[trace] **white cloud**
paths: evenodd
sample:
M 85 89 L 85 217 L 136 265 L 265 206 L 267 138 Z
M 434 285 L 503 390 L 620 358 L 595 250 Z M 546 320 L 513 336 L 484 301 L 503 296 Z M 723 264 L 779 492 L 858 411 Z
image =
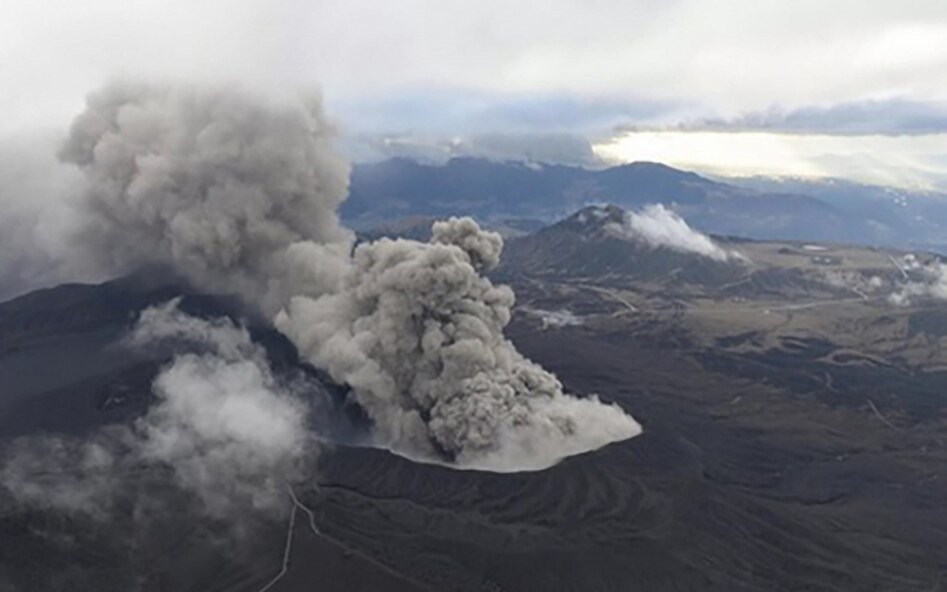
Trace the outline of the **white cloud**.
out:
M 553 310 L 548 310 L 526 306 L 521 306 L 517 309 L 540 320 L 542 324 L 543 329 L 554 328 L 554 329 L 573 326 L 579 326 L 584 323 L 583 319 L 570 311 L 565 309 Z
M 923 103 L 947 100 L 947 80 L 941 74 L 947 64 L 947 4 L 937 0 L 856 2 L 852 0 L 780 2 L 680 0 L 674 2 L 599 0 L 530 0 L 511 4 L 494 0 L 462 4 L 429 0 L 324 2 L 243 0 L 210 0 L 206 2 L 92 0 L 80 3 L 15 1 L 6 3 L 0 31 L 0 131 L 62 125 L 80 106 L 84 92 L 111 77 L 237 80 L 257 89 L 323 86 L 331 112 L 343 114 L 342 128 L 353 134 L 384 131 L 384 137 L 410 138 L 428 120 L 438 121 L 437 129 L 423 129 L 436 143 L 472 133 L 463 127 L 475 112 L 480 132 L 581 133 L 593 140 L 610 131 L 614 116 L 628 117 L 627 123 L 669 125 L 706 117 L 730 119 L 776 106 L 788 110 L 865 100 L 897 98 Z M 893 162 L 899 146 L 877 146 L 877 157 L 839 160 L 838 150 L 783 158 L 786 153 L 804 149 L 768 150 L 754 173 L 798 174 L 800 161 L 840 176 L 850 167 L 869 172 L 876 162 Z M 573 121 L 526 123 L 545 108 L 543 97 L 569 97 L 579 114 L 606 110 L 592 131 Z M 910 152 L 943 169 L 945 160 L 923 146 L 905 140 Z M 928 167 L 901 168 L 898 162 L 881 170 L 923 174 Z M 695 161 L 687 150 L 665 161 L 686 165 Z M 612 107 L 624 101 L 661 107 L 641 110 Z M 732 142 L 716 144 L 716 155 L 728 155 Z M 503 108 L 519 101 L 525 108 L 503 115 Z M 735 170 L 717 156 L 711 165 Z M 858 142 L 842 149 L 858 155 Z M 368 119 L 375 119 L 371 130 L 362 129 Z M 756 159 L 739 161 L 744 168 Z
M 721 248 L 708 236 L 690 227 L 681 216 L 661 204 L 652 204 L 637 212 L 628 212 L 623 225 L 609 224 L 609 230 L 625 238 L 642 241 L 655 248 L 667 248 L 681 252 L 694 253 L 719 261 L 726 261 L 737 255 Z
M 919 300 L 947 300 L 947 265 L 938 261 L 933 261 L 925 264 L 920 262 L 912 255 L 908 255 L 899 262 L 899 268 L 909 274 L 910 279 L 904 282 L 899 289 L 890 295 L 889 299 L 894 305 L 907 306 Z
M 47 436 L 26 437 L 13 444 L 0 468 L 3 486 L 21 501 L 106 517 L 111 513 L 115 501 L 137 485 L 129 480 L 146 468 L 171 467 L 177 487 L 195 496 L 204 511 L 217 518 L 234 517 L 249 510 L 270 511 L 286 505 L 285 486 L 301 478 L 314 463 L 318 450 L 308 426 L 309 408 L 302 393 L 312 393 L 311 385 L 298 384 L 275 376 L 262 349 L 251 341 L 247 331 L 226 319 L 202 320 L 179 311 L 178 299 L 143 312 L 128 341 L 136 348 L 158 347 L 170 340 L 178 353 L 153 381 L 156 403 L 132 425 L 107 426 L 84 440 Z
M 885 185 L 947 189 L 947 161 L 943 149 L 947 134 L 935 134 L 912 136 L 782 134 L 766 132 L 736 131 L 630 131 L 594 145 L 595 152 L 604 160 L 614 163 L 638 161 L 653 161 L 702 172 L 732 175 L 758 175 L 763 174 L 806 177 L 838 177 Z
M 57 114 L 65 117 L 76 108 L 85 89 L 112 75 L 222 77 L 271 85 L 324 83 L 332 100 L 451 88 L 500 94 L 566 92 L 580 96 L 639 97 L 679 103 L 727 117 L 777 104 L 789 107 L 904 94 L 920 99 L 947 97 L 947 82 L 940 74 L 947 60 L 944 29 L 947 24 L 947 6 L 937 0 L 856 2 L 851 0 L 780 2 L 681 0 L 675 2 L 599 0 L 529 0 L 512 4 L 495 0 L 461 4 L 429 0 L 322 2 L 244 0 L 207 2 L 91 0 L 83 3 L 14 1 L 5 6 L 0 39 L 0 105 L 9 120 L 20 123 Z

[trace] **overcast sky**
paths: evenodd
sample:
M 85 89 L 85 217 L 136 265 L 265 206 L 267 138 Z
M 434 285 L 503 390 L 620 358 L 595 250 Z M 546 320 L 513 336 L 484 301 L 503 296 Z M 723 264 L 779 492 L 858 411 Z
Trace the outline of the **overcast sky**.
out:
M 883 182 L 947 186 L 947 1 L 785 0 L 520 0 L 437 1 L 429 0 L 166 0 L 6 1 L 0 23 L 0 135 L 64 128 L 87 92 L 112 77 L 230 79 L 266 89 L 321 88 L 346 137 L 345 147 L 359 159 L 400 152 L 428 155 L 468 153 L 567 161 L 651 159 L 715 172 L 841 175 Z

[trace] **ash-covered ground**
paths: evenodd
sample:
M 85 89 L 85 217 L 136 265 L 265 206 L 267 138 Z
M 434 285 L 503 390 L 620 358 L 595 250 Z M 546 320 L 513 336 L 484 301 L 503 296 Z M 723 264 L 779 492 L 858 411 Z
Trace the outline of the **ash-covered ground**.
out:
M 209 517 L 168 470 L 146 465 L 121 480 L 124 490 L 107 516 L 92 517 L 51 508 L 26 507 L 6 496 L 0 526 L 0 586 L 13 590 L 509 590 L 931 590 L 940 585 L 947 526 L 945 471 L 944 375 L 937 318 L 944 313 L 936 300 L 896 306 L 884 291 L 866 298 L 835 293 L 832 280 L 820 291 L 797 279 L 761 291 L 732 293 L 728 282 L 672 282 L 681 290 L 670 300 L 666 278 L 586 273 L 506 270 L 520 298 L 508 333 L 519 350 L 553 372 L 570 392 L 594 393 L 633 412 L 644 428 L 643 435 L 565 460 L 545 470 L 502 474 L 417 463 L 383 450 L 353 445 L 364 435 L 366 418 L 344 405 L 344 391 L 302 364 L 287 341 L 269 328 L 250 328 L 277 373 L 303 371 L 326 384 L 321 415 L 335 428 L 334 443 L 323 447 L 313 472 L 291 483 L 277 512 Z M 0 305 L 0 384 L 4 385 L 0 421 L 7 446 L 12 437 L 43 433 L 83 435 L 106 424 L 128 424 L 155 403 L 148 385 L 169 359 L 131 354 L 115 344 L 134 325 L 138 311 L 188 290 L 136 277 L 97 286 L 63 286 Z M 799 245 L 737 244 L 770 278 L 780 269 L 823 275 L 822 264 L 798 264 L 816 253 Z M 180 305 L 196 316 L 244 318 L 233 303 L 191 293 Z M 851 248 L 824 247 L 870 275 L 860 257 L 876 258 L 879 274 L 889 254 Z M 764 253 L 795 263 L 763 265 Z

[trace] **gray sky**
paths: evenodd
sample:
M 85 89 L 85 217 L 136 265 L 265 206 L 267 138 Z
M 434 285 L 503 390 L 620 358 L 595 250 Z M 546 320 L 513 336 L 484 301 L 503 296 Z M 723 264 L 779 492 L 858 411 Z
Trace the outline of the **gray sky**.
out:
M 0 134 L 65 127 L 88 91 L 112 77 L 232 79 L 263 88 L 321 87 L 356 156 L 380 156 L 392 151 L 465 153 L 478 151 L 509 157 L 549 143 L 547 133 L 589 138 L 598 156 L 613 160 L 652 159 L 718 172 L 840 175 L 905 184 L 947 185 L 947 1 L 831 0 L 542 0 L 457 2 L 448 0 L 202 0 L 99 0 L 75 1 L 9 0 L 0 23 Z M 573 142 L 558 142 L 555 154 L 537 153 L 550 159 L 581 161 L 589 155 Z M 497 134 L 518 136 L 517 141 L 497 141 Z

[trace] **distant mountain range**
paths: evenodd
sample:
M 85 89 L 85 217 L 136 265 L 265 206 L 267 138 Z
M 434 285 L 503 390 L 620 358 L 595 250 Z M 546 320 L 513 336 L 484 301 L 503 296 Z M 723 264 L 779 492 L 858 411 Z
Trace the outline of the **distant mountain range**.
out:
M 640 162 L 598 170 L 570 166 L 505 163 L 473 158 L 456 158 L 442 165 L 429 165 L 401 158 L 353 167 L 350 197 L 342 207 L 342 217 L 357 229 L 366 229 L 408 218 L 471 215 L 493 226 L 515 226 L 515 220 L 525 220 L 530 231 L 536 228 L 536 221 L 554 222 L 589 204 L 609 203 L 633 210 L 652 203 L 661 203 L 683 216 L 692 226 L 705 232 L 759 239 L 819 241 L 940 250 L 947 247 L 947 197 L 936 194 L 904 192 L 855 184 L 783 183 L 759 178 L 754 181 L 722 182 L 656 163 Z
M 892 236 L 897 237 L 896 245 L 947 253 L 947 194 L 937 192 L 868 185 L 841 179 L 811 179 L 755 176 L 742 178 L 724 178 L 720 181 L 757 191 L 769 193 L 777 192 L 810 195 L 843 211 L 857 215 L 860 219 L 877 228 L 887 228 Z

